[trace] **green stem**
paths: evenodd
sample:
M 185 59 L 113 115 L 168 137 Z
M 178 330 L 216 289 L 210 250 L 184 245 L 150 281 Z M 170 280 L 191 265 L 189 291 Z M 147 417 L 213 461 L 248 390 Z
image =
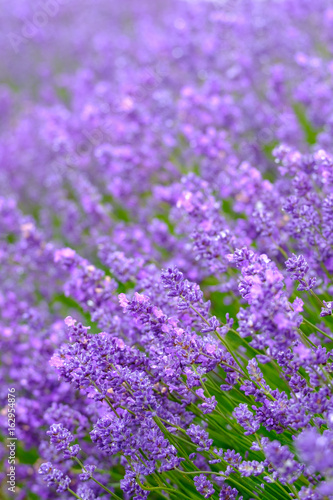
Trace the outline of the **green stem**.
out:
M 314 293 L 312 289 L 311 288 L 310 293 L 319 303 L 322 307 L 326 307 L 325 306 L 319 297 Z
M 136 480 L 139 485 L 143 490 L 150 491 L 154 491 L 158 490 L 169 491 L 173 492 L 176 491 L 174 488 L 160 487 L 149 487 L 142 484 L 138 476 L 136 476 Z
M 277 245 L 277 248 L 281 253 L 285 259 L 288 259 L 288 255 L 287 254 L 283 248 L 281 246 Z M 272 240 L 273 242 L 273 239 Z

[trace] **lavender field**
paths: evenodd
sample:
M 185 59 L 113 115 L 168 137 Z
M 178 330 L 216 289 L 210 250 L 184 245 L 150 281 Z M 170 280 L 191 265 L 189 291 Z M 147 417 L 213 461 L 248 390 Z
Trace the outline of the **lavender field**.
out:
M 2 0 L 0 14 L 0 331 L 0 500 L 98 500 L 201 500 L 333 500 L 333 2 L 328 0 Z

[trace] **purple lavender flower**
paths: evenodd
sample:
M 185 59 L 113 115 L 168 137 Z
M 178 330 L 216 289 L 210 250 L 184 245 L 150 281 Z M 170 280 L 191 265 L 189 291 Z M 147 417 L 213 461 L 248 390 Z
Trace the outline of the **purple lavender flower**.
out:
M 217 405 L 217 402 L 215 396 L 208 398 L 205 396 L 204 391 L 201 387 L 200 389 L 196 390 L 196 393 L 204 402 L 197 406 L 202 410 L 202 412 L 205 414 L 213 412 Z
M 308 271 L 309 270 L 309 266 L 305 259 L 303 255 L 298 255 L 300 256 L 293 255 L 292 257 L 288 259 L 285 263 L 287 269 L 290 274 L 292 279 L 294 280 L 298 280 L 298 281 L 302 280 Z
M 47 483 L 48 486 L 56 486 L 58 492 L 65 492 L 68 488 L 71 482 L 70 478 L 68 476 L 64 476 L 61 471 L 53 467 L 52 463 L 48 462 L 41 465 L 38 472 L 43 476 L 43 480 Z
M 191 439 L 192 442 L 198 445 L 197 450 L 200 451 L 208 451 L 211 446 L 213 442 L 213 440 L 209 438 L 209 434 L 201 427 L 199 425 L 191 424 L 187 430 L 186 432 Z
M 94 491 L 89 487 L 86 484 L 82 483 L 84 484 L 79 484 L 77 491 L 78 496 L 84 500 L 96 500 L 96 497 Z
M 182 476 L 177 469 L 183 460 L 184 440 L 198 452 L 189 459 L 210 478 L 196 476 L 195 483 L 205 497 L 220 485 L 219 499 L 235 498 L 238 492 L 227 484 L 238 470 L 240 486 L 260 497 L 258 476 L 266 469 L 270 497 L 279 496 L 279 484 L 292 484 L 301 500 L 329 497 L 333 475 L 331 463 L 332 401 L 331 302 L 324 302 L 318 325 L 313 294 L 294 300 L 291 280 L 298 280 L 298 290 L 311 291 L 316 286 L 322 298 L 332 296 L 333 250 L 332 63 L 327 56 L 332 50 L 333 11 L 330 1 L 278 2 L 208 2 L 148 2 L 96 0 L 96 9 L 83 0 L 32 2 L 3 2 L 0 19 L 10 30 L 0 51 L 3 62 L 0 96 L 0 376 L 16 393 L 16 433 L 23 459 L 16 466 L 19 500 L 30 493 L 43 500 L 56 498 L 36 478 L 37 465 L 23 462 L 30 449 L 37 449 L 44 463 L 40 473 L 67 498 L 69 479 L 59 469 L 76 478 L 76 494 L 84 500 L 94 500 L 104 494 L 90 479 L 92 472 L 100 484 L 114 483 L 109 471 L 125 471 L 120 486 L 126 498 L 146 499 L 157 475 L 167 473 L 166 496 L 191 496 L 187 488 L 194 475 Z M 247 434 L 259 433 L 253 461 L 232 414 Z M 81 475 L 69 470 L 80 449 L 73 439 L 78 437 L 87 460 Z M 273 443 L 260 436 L 261 427 L 278 435 Z M 0 417 L 1 434 L 9 435 L 4 413 Z M 8 395 L 0 390 L 1 407 L 6 408 Z M 222 470 L 218 476 L 208 472 L 217 462 Z M 47 443 L 43 429 L 50 426 L 51 447 Z M 229 437 L 236 450 L 222 451 Z M 297 460 L 290 446 L 290 433 L 299 455 Z M 290 279 L 285 280 L 283 266 L 288 254 L 286 266 Z M 0 440 L 1 466 L 6 455 Z M 239 322 L 231 333 L 235 313 Z M 303 308 L 309 321 L 302 321 Z M 244 461 L 237 450 L 245 450 Z
M 279 480 L 282 484 L 288 484 L 292 483 L 296 481 L 303 471 L 304 467 L 295 460 L 293 455 L 290 451 L 287 446 L 283 446 L 277 440 L 272 442 L 264 443 L 263 448 L 266 458 L 269 464 L 273 469 L 273 477 Z
M 208 498 L 212 496 L 214 493 L 214 488 L 212 483 L 202 474 L 198 475 L 200 476 L 195 476 L 194 479 L 194 483 L 197 491 L 202 494 L 204 498 Z
M 50 443 L 55 444 L 55 448 L 60 451 L 67 449 L 72 441 L 74 440 L 74 436 L 61 424 L 52 424 L 49 431 L 47 431 L 47 435 L 50 436 Z
M 187 306 L 191 304 L 201 304 L 202 302 L 203 294 L 198 285 L 194 283 L 190 283 L 188 280 L 184 279 L 183 273 L 182 273 L 176 268 L 172 269 L 170 268 L 162 272 L 161 276 L 162 282 L 165 288 L 169 290 L 168 295 L 171 297 L 176 297 L 180 298 L 179 305 L 181 307 L 185 307 L 181 304 L 183 304 Z
M 320 315 L 321 317 L 330 316 L 332 315 L 333 306 L 332 302 L 329 302 L 323 301 L 323 303 L 325 307 L 322 307 Z
M 82 473 L 79 476 L 81 481 L 85 481 L 89 480 L 92 476 L 95 469 L 96 469 L 96 465 L 85 465 L 85 467 L 86 468 L 82 469 Z
M 241 475 L 244 477 L 253 476 L 251 475 L 257 476 L 263 473 L 265 469 L 265 468 L 264 464 L 254 460 L 250 461 L 243 461 L 240 465 L 239 463 L 238 469 Z
M 302 461 L 314 472 L 320 472 L 325 475 L 328 471 L 330 473 L 333 469 L 333 450 L 332 446 L 333 440 L 333 432 L 330 430 L 326 430 L 321 436 L 316 429 L 312 428 L 303 431 L 296 439 L 295 443 Z
M 223 483 L 221 487 L 221 489 L 219 493 L 219 500 L 236 500 L 237 496 L 238 496 L 238 492 L 236 488 L 232 488 L 232 487 L 225 483 Z M 239 500 L 243 499 L 241 498 L 243 497 L 239 497 Z
M 224 460 L 229 464 L 235 467 L 237 467 L 240 463 L 242 459 L 241 455 L 240 454 L 235 452 L 235 450 L 228 449 L 224 454 Z
M 297 290 L 302 291 L 308 291 L 315 287 L 316 281 L 316 277 L 311 277 L 307 279 L 304 279 L 309 269 L 309 266 L 305 259 L 303 255 L 298 256 L 294 255 L 285 262 L 285 264 L 287 269 L 290 274 L 292 279 L 299 281 L 299 284 Z
M 255 416 L 249 410 L 247 404 L 242 403 L 235 408 L 233 414 L 237 421 L 239 425 L 241 425 L 245 430 L 245 435 L 249 435 L 255 433 L 259 429 L 260 425 Z
M 299 498 L 302 500 L 320 500 L 320 495 L 312 488 L 314 487 L 306 487 L 304 486 L 300 489 L 299 494 Z

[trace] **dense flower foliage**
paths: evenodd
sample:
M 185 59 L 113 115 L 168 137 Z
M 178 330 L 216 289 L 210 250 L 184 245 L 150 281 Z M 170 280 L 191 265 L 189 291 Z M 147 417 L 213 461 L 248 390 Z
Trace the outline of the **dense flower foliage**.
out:
M 318 500 L 333 499 L 333 10 L 331 0 L 140 0 L 43 0 L 3 2 L 0 18 L 4 38 L 1 46 L 0 141 L 0 497 L 32 500 L 161 499 L 268 500 L 283 499 Z M 9 420 L 15 424 L 15 461 L 11 470 L 8 444 Z

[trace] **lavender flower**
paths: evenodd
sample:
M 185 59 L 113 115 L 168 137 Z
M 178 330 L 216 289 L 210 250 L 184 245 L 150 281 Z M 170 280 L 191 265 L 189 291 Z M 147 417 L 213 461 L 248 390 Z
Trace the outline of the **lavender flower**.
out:
M 329 430 L 324 431 L 323 435 L 319 434 L 317 430 L 313 429 L 304 430 L 296 439 L 296 445 L 301 458 L 304 463 L 306 463 L 310 470 L 314 472 L 320 472 L 323 474 L 329 473 L 330 474 L 333 468 L 333 460 L 332 445 L 333 433 Z
M 288 496 L 289 484 L 295 498 L 320 500 L 332 491 L 332 303 L 333 250 L 332 61 L 333 8 L 329 0 L 294 2 L 218 2 L 94 1 L 94 8 L 83 0 L 33 2 L 3 2 L 0 19 L 8 32 L 0 49 L 3 61 L 0 94 L 0 377 L 7 382 L 0 394 L 0 469 L 8 468 L 8 424 L 14 420 L 20 462 L 15 464 L 18 500 L 29 497 L 51 500 L 69 497 L 71 479 L 78 498 L 92 500 L 115 493 L 118 498 L 146 499 L 150 495 L 190 499 L 196 496 L 236 499 L 238 489 L 256 497 Z M 293 281 L 297 281 L 297 290 L 312 292 L 295 299 Z M 37 473 L 41 461 L 40 474 L 52 488 L 47 492 Z M 78 470 L 80 449 L 86 458 L 82 470 Z M 245 436 L 256 433 L 257 442 L 253 445 Z M 262 436 L 274 431 L 274 441 Z
M 273 469 L 273 477 L 279 479 L 282 484 L 289 484 L 295 482 L 301 474 L 304 468 L 304 467 L 295 460 L 293 455 L 290 451 L 287 446 L 283 446 L 277 441 L 272 441 L 274 442 L 264 443 L 263 450 L 270 465 Z
M 332 315 L 332 311 L 333 307 L 332 302 L 329 302 L 323 301 L 323 303 L 325 307 L 322 307 L 320 315 L 321 317 L 330 316 Z
M 238 492 L 236 488 L 232 488 L 232 487 L 225 483 L 223 483 L 221 489 L 219 493 L 219 500 L 236 500 L 237 496 L 238 496 Z M 239 500 L 243 499 L 241 498 L 243 497 L 239 497 Z
M 200 451 L 208 451 L 213 442 L 213 440 L 209 438 L 209 434 L 203 429 L 198 425 L 192 424 L 191 424 L 187 431 L 188 436 L 191 438 L 192 442 L 198 445 L 197 450 Z
M 62 472 L 54 467 L 50 462 L 41 465 L 38 472 L 43 476 L 43 480 L 47 483 L 48 486 L 56 486 L 58 492 L 65 492 L 68 488 L 71 482 L 70 478 L 68 476 L 64 476 Z
M 252 476 L 252 475 L 257 476 L 261 475 L 264 471 L 265 469 L 264 464 L 259 462 L 255 460 L 251 461 L 243 461 L 240 465 L 239 463 L 238 469 L 240 473 L 243 477 Z
M 56 449 L 60 451 L 66 449 L 74 438 L 72 434 L 60 423 L 61 424 L 52 424 L 49 431 L 47 431 L 47 435 L 51 436 L 50 437 L 50 442 L 55 445 Z
M 316 278 L 312 277 L 308 279 L 304 279 L 309 269 L 309 266 L 305 259 L 302 255 L 298 256 L 294 255 L 285 262 L 287 270 L 291 274 L 291 279 L 299 281 L 299 284 L 297 290 L 302 291 L 308 291 L 315 287 L 316 282 Z
M 255 417 L 248 408 L 248 405 L 243 403 L 234 409 L 233 414 L 237 421 L 239 425 L 241 425 L 245 430 L 245 435 L 249 435 L 254 433 L 260 428 L 260 424 Z
M 82 481 L 86 481 L 90 479 L 91 478 L 96 467 L 95 465 L 86 465 L 82 472 L 79 476 L 81 480 Z

